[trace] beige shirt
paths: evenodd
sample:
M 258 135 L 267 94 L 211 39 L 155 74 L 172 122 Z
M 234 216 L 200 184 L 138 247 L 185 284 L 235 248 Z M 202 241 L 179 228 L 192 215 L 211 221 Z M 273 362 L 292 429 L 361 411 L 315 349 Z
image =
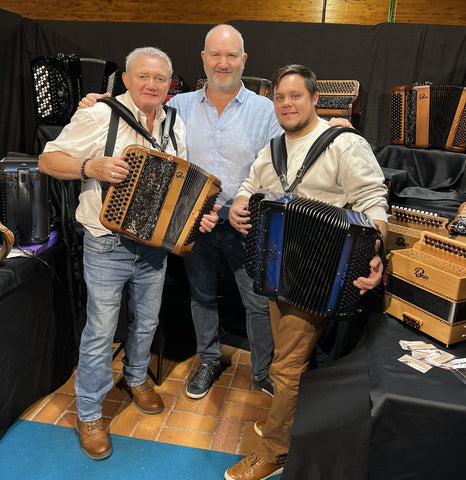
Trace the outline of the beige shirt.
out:
M 339 207 L 345 207 L 368 214 L 373 220 L 387 221 L 386 213 L 388 206 L 386 198 L 387 192 L 382 171 L 367 141 L 357 134 L 343 133 L 336 138 L 328 149 L 319 157 L 311 168 L 307 171 L 302 180 L 293 193 L 303 197 L 326 202 Z M 254 193 L 261 191 L 283 193 L 283 189 L 272 163 L 271 158 L 270 143 L 259 152 L 250 170 L 248 178 L 244 180 L 236 195 L 249 197 Z M 296 139 L 286 139 L 286 145 L 288 157 L 287 168 L 288 183 L 291 185 L 311 145 L 322 132 L 328 127 L 328 123 L 320 118 L 317 127 L 307 135 Z
M 104 156 L 105 147 L 110 120 L 111 110 L 109 106 L 98 102 L 94 107 L 77 110 L 70 122 L 62 131 L 57 139 L 46 144 L 44 152 L 62 151 L 76 158 L 99 158 Z M 85 183 L 81 183 L 81 192 L 79 198 L 79 204 L 76 211 L 76 219 L 95 236 L 101 236 L 112 233 L 107 229 L 100 223 L 99 217 L 102 206 L 100 182 L 95 179 L 90 179 Z M 120 156 L 127 146 L 135 144 L 153 148 L 147 140 L 120 118 L 113 156 Z M 185 137 L 185 125 L 177 114 L 174 130 L 178 151 L 177 157 L 186 159 Z M 146 125 L 146 115 L 136 107 L 128 92 L 116 98 L 129 108 L 139 122 L 144 126 Z M 161 133 L 161 124 L 165 117 L 165 111 L 160 107 L 156 114 L 152 134 L 160 144 Z M 170 140 L 165 152 L 175 155 L 175 151 Z

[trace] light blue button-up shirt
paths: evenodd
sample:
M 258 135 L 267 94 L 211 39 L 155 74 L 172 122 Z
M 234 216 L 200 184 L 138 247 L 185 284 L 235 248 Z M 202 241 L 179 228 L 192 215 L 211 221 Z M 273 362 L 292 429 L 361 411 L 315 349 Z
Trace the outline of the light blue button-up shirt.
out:
M 275 136 L 281 134 L 282 130 L 277 121 L 274 113 L 273 102 L 264 96 L 260 96 L 242 86 L 238 94 L 226 107 L 219 118 L 217 109 L 207 100 L 205 86 L 200 90 L 177 95 L 169 100 L 169 105 L 176 108 L 186 127 L 186 136 L 187 158 L 189 162 L 197 165 L 218 177 L 222 183 L 222 191 L 218 199 L 218 203 L 225 207 L 219 213 L 220 217 L 227 218 L 229 208 L 242 181 L 248 177 L 250 167 L 261 149 Z

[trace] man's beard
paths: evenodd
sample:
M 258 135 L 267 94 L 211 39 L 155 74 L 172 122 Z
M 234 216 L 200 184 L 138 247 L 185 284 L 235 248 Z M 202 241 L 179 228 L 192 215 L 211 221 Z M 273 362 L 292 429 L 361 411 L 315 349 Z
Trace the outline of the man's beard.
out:
M 308 120 L 304 121 L 298 123 L 294 125 L 287 125 L 280 123 L 280 125 L 285 132 L 288 133 L 296 133 L 301 131 L 305 129 L 310 125 L 311 121 L 311 119 L 306 119 Z

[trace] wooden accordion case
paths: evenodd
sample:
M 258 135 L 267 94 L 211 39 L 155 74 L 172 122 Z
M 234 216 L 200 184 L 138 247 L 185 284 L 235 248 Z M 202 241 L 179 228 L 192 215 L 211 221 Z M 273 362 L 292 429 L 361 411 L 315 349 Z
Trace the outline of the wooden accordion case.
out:
M 454 239 L 424 230 L 419 241 L 411 248 L 391 251 L 389 257 L 385 298 L 385 309 L 387 313 L 447 345 L 457 343 L 466 340 L 466 241 L 460 237 Z
M 351 283 L 360 276 L 367 276 L 370 270 L 369 263 L 374 255 L 377 232 L 369 218 L 364 214 L 341 208 L 321 202 L 292 195 L 256 193 L 250 197 L 249 206 L 252 227 L 246 238 L 246 271 L 254 280 L 254 290 L 259 294 L 283 301 L 301 310 L 318 315 L 337 318 L 346 317 L 356 311 L 360 299 L 359 290 Z
M 413 148 L 431 148 L 462 153 L 466 151 L 466 87 L 453 85 L 434 84 L 416 85 L 399 86 L 392 89 L 390 93 L 390 139 L 393 144 L 404 145 Z
M 122 153 L 130 168 L 130 173 L 125 181 L 110 186 L 101 210 L 100 221 L 109 230 L 128 236 L 140 242 L 157 247 L 162 247 L 175 254 L 183 257 L 189 254 L 199 233 L 199 227 L 203 215 L 211 211 L 221 190 L 221 182 L 217 177 L 190 163 L 174 156 L 137 145 L 130 145 Z

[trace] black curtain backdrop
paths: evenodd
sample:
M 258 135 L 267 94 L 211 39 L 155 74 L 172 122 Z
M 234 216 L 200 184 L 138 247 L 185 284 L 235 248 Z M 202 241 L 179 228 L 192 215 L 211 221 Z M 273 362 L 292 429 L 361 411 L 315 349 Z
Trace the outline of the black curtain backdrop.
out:
M 372 145 L 380 147 L 389 144 L 389 94 L 392 87 L 426 81 L 462 85 L 466 85 L 466 27 L 458 26 L 383 23 L 373 26 L 243 21 L 235 21 L 230 23 L 242 32 L 248 57 L 245 74 L 269 78 L 276 68 L 289 63 L 303 63 L 313 69 L 319 79 L 359 80 L 362 90 L 362 110 L 360 129 Z M 0 10 L 0 47 L 3 54 L 0 63 L 0 94 L 3 108 L 0 114 L 0 153 L 3 157 L 9 150 L 37 154 L 34 150 L 35 126 L 30 68 L 30 61 L 37 56 L 61 53 L 112 60 L 123 68 L 126 54 L 134 48 L 147 45 L 160 47 L 168 53 L 173 60 L 175 72 L 181 75 L 192 91 L 198 78 L 204 76 L 200 55 L 205 35 L 212 25 L 49 21 L 37 21 L 28 19 L 4 10 Z

